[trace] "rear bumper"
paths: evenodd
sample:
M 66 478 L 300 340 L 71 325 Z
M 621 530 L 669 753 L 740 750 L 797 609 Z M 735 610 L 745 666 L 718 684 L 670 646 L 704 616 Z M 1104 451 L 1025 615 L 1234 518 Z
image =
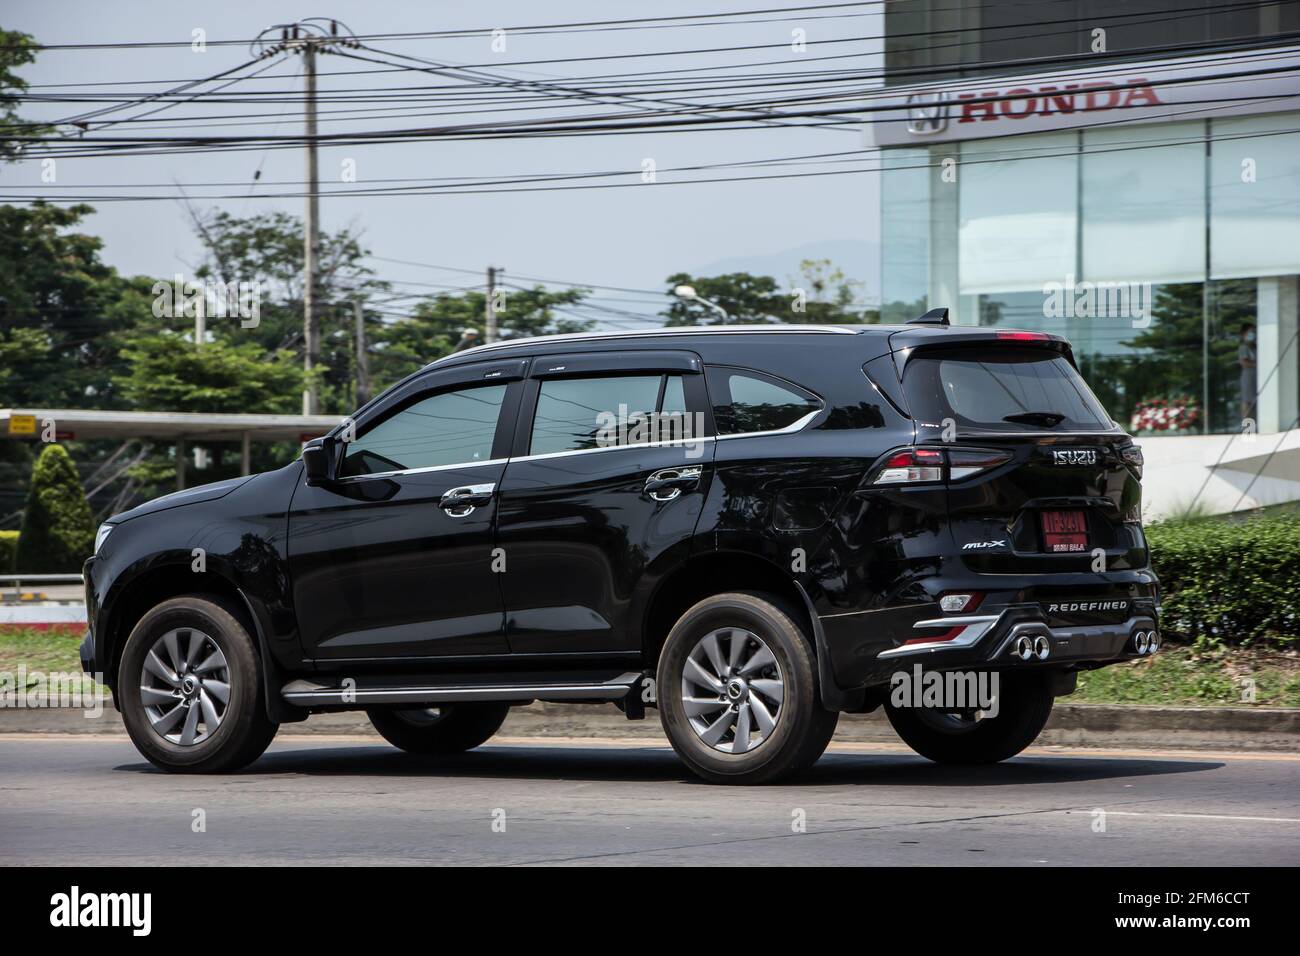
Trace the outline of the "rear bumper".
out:
M 1121 622 L 1077 625 L 1052 625 L 1033 607 L 1007 607 L 996 614 L 970 616 L 963 619 L 972 621 L 957 636 L 949 640 L 928 641 L 924 638 L 879 652 L 876 659 L 884 661 L 922 662 L 927 668 L 1017 668 L 1054 666 L 1103 661 L 1110 662 L 1147 656 L 1160 646 L 1157 613 L 1136 613 Z M 962 618 L 940 619 L 943 624 L 953 625 Z M 932 621 L 917 622 L 919 631 Z
M 1011 581 L 1001 577 L 998 590 L 988 590 L 989 575 L 979 580 L 929 579 L 911 590 L 913 600 L 865 610 L 822 614 L 817 619 L 835 686 L 844 691 L 887 684 L 896 670 L 911 670 L 914 665 L 937 670 L 1048 668 L 1079 670 L 1142 657 L 1160 644 L 1158 585 L 1151 572 L 1117 572 L 1101 583 L 1093 576 L 1062 580 L 1062 576 L 1044 575 Z M 937 604 L 941 594 L 980 591 L 984 598 L 972 612 L 944 613 Z

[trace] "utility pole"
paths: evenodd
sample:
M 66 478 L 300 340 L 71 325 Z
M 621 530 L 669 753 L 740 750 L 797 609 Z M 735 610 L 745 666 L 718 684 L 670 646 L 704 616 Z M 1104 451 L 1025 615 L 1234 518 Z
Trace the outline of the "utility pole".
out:
M 316 96 L 316 38 L 308 37 L 303 44 L 302 51 L 306 88 L 306 161 L 307 193 L 305 215 L 303 308 L 304 306 L 304 368 L 307 378 L 303 399 L 303 415 L 314 415 L 319 413 L 318 387 L 313 371 L 319 356 L 319 324 L 316 312 L 316 272 L 319 243 L 319 215 Z
M 487 270 L 486 321 L 485 343 L 491 343 L 498 341 L 498 326 L 495 305 L 495 296 L 498 273 L 505 271 L 490 265 Z
M 356 375 L 356 403 L 358 407 L 363 405 L 370 399 L 370 391 L 368 361 L 368 356 L 366 348 L 364 309 L 361 300 L 353 300 L 355 327 Z
M 320 242 L 319 211 L 319 182 L 317 148 L 317 93 L 316 54 L 333 52 L 340 47 L 358 48 L 360 44 L 344 26 L 342 35 L 338 21 L 319 18 L 309 18 L 298 22 L 267 27 L 251 44 L 260 60 L 287 53 L 302 54 L 305 80 L 306 198 L 304 228 L 303 306 L 304 312 L 304 370 L 308 377 L 303 396 L 303 414 L 319 414 L 319 389 L 312 375 L 320 355 L 319 291 L 317 277 Z

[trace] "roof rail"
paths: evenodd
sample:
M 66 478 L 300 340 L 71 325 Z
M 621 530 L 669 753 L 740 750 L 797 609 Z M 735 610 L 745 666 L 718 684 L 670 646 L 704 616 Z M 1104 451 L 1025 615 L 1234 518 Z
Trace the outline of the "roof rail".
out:
M 939 325 L 946 326 L 950 325 L 949 318 L 949 310 L 945 307 L 941 307 L 930 310 L 920 317 L 911 320 L 906 324 L 931 325 Z
M 513 346 L 542 344 L 554 342 L 576 342 L 606 339 L 613 340 L 628 338 L 708 334 L 763 333 L 843 334 L 856 335 L 859 330 L 845 326 L 827 325 L 775 324 L 742 324 L 694 327 L 658 327 L 610 332 L 597 331 L 593 332 L 569 333 L 503 340 L 479 345 L 446 356 L 432 364 L 454 358 Z

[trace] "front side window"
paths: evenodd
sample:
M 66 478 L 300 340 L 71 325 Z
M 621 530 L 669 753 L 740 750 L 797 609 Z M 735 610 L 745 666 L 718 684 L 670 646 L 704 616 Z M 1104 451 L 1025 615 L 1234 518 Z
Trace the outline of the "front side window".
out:
M 596 378 L 546 379 L 540 383 L 529 453 L 536 455 L 643 443 L 675 437 L 658 413 L 674 418 L 673 425 L 679 428 L 685 410 L 684 390 L 681 375 L 629 375 Z
M 443 392 L 415 402 L 382 421 L 348 444 L 340 472 L 341 477 L 381 473 L 489 460 L 501 408 L 508 385 L 501 384 Z
M 717 435 L 778 431 L 793 425 L 821 408 L 821 402 L 816 396 L 794 385 L 754 371 L 712 366 L 706 373 Z

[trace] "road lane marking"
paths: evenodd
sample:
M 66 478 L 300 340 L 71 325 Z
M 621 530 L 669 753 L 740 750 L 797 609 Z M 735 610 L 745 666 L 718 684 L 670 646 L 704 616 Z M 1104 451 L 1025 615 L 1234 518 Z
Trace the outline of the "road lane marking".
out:
M 1283 818 L 1248 816 L 1190 813 L 1156 812 L 1147 813 L 1141 812 L 1111 811 L 1105 811 L 1107 816 L 1146 817 L 1172 818 L 1244 822 L 1300 823 L 1300 818 Z

